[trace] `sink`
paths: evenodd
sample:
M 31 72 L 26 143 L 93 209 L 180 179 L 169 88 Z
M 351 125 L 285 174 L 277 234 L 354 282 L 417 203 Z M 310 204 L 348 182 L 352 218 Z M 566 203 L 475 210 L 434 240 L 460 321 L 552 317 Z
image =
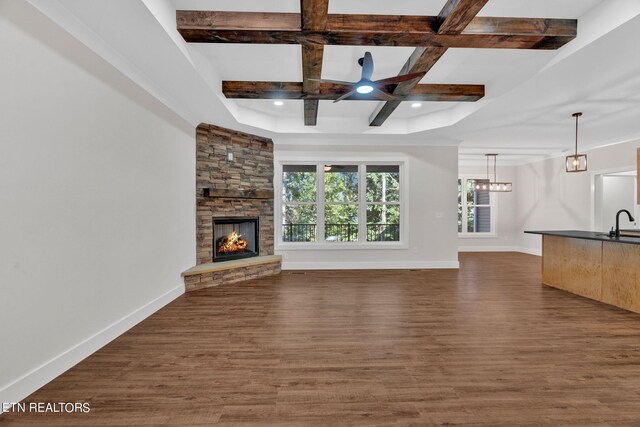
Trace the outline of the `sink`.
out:
M 621 237 L 623 237 L 640 238 L 640 230 L 622 230 L 620 234 Z M 596 236 L 614 238 L 608 234 L 610 233 L 596 233 Z

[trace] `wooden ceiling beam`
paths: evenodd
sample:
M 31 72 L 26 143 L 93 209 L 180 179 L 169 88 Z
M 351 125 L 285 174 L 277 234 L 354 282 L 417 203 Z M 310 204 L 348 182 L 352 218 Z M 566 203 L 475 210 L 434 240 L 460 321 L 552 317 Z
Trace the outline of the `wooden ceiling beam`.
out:
M 314 44 L 301 41 L 303 81 L 302 88 L 304 93 L 310 95 L 315 95 L 319 93 L 320 89 L 320 82 L 311 79 L 321 79 L 324 48 L 323 44 Z M 326 30 L 328 13 L 328 4 L 329 0 L 300 0 L 300 7 L 301 11 L 300 22 L 300 26 L 303 33 L 312 32 L 321 32 Z M 305 126 L 316 126 L 319 104 L 318 99 L 312 99 L 308 98 L 304 100 L 304 120 Z
M 441 34 L 460 34 L 476 16 L 489 0 L 448 0 L 438 16 L 438 20 L 439 24 L 437 33 Z
M 327 83 L 320 83 L 318 93 L 309 93 L 304 90 L 302 82 L 262 82 L 240 81 L 222 81 L 223 94 L 228 98 L 239 99 L 274 99 L 297 100 L 335 100 L 350 90 L 348 86 Z M 403 101 L 438 101 L 461 102 L 472 102 L 481 99 L 484 95 L 484 85 L 459 85 L 437 84 L 422 84 L 414 87 L 407 94 L 402 96 Z M 369 96 L 355 95 L 348 100 L 369 100 L 376 99 Z
M 448 0 L 438 16 L 438 34 L 450 37 L 458 37 L 472 21 L 489 0 Z M 417 47 L 401 69 L 399 75 L 420 72 L 428 72 L 447 51 L 447 47 L 433 46 Z M 395 110 L 399 106 L 401 101 L 387 101 L 377 107 L 370 117 L 370 126 L 381 126 Z M 411 81 L 397 85 L 392 94 L 396 96 L 408 95 L 419 81 Z
M 286 45 L 305 44 L 346 46 L 421 47 L 498 49 L 554 50 L 563 46 L 575 38 L 575 33 L 562 35 L 530 34 L 521 35 L 515 34 L 471 34 L 449 35 L 422 35 L 410 33 L 379 33 L 343 32 L 309 33 L 305 35 L 301 32 L 259 31 L 216 31 L 186 30 L 181 32 L 186 42 L 203 43 Z
M 438 16 L 400 16 L 328 14 L 328 0 L 300 0 L 302 13 L 219 12 L 211 11 L 176 11 L 178 30 L 187 42 L 202 43 L 284 44 L 300 44 L 302 49 L 303 83 L 282 83 L 254 82 L 255 96 L 243 95 L 241 88 L 230 89 L 229 84 L 249 84 L 253 82 L 227 82 L 228 97 L 259 98 L 304 99 L 305 125 L 316 125 L 319 99 L 331 99 L 345 93 L 346 87 L 331 88 L 311 79 L 321 79 L 324 45 L 383 46 L 410 46 L 416 48 L 398 74 L 427 73 L 450 48 L 557 49 L 575 38 L 577 33 L 577 20 L 563 19 L 482 17 L 475 16 L 489 0 L 449 0 Z M 387 88 L 398 99 L 381 104 L 370 118 L 370 126 L 380 126 L 403 100 L 429 100 L 474 101 L 484 96 L 484 87 L 475 85 L 475 93 L 441 94 L 435 86 L 445 86 L 457 91 L 464 87 L 468 89 L 474 85 L 417 85 L 417 80 Z M 287 85 L 288 90 L 274 89 L 274 85 Z M 355 95 L 347 99 L 372 99 Z M 417 93 L 421 90 L 430 90 L 433 92 Z
M 439 17 L 419 16 L 352 15 L 328 14 L 325 30 L 319 31 L 302 30 L 301 14 L 286 13 L 177 11 L 178 30 L 187 42 L 202 43 L 288 44 L 394 46 L 464 48 L 554 49 L 558 48 L 575 38 L 577 31 L 577 20 L 567 19 L 479 17 L 474 18 L 460 34 L 437 33 Z
M 268 32 L 281 33 L 288 32 L 302 34 L 301 15 L 296 13 L 229 12 L 203 11 L 176 11 L 177 30 L 182 33 L 190 30 L 244 32 Z M 439 18 L 435 16 L 375 15 L 351 14 L 328 14 L 325 30 L 314 32 L 345 33 L 383 33 L 398 35 L 408 32 L 428 36 L 437 34 Z M 529 36 L 576 36 L 577 21 L 573 19 L 491 17 L 483 16 L 474 18 L 460 34 L 468 34 L 494 36 L 504 35 Z M 211 42 L 205 39 L 201 42 Z
M 179 32 L 192 29 L 210 30 L 249 31 L 283 31 L 300 32 L 302 28 L 301 21 L 301 15 L 297 13 L 244 12 L 212 11 L 180 10 L 176 10 L 176 17 L 177 28 Z
M 302 53 L 303 89 L 304 93 L 311 95 L 319 93 L 320 87 L 320 82 L 311 79 L 320 79 L 321 76 L 324 46 L 320 45 L 301 45 Z M 318 101 L 310 98 L 304 100 L 304 121 L 306 126 L 315 126 L 317 122 L 317 118 L 319 105 Z
M 328 14 L 328 0 L 300 0 L 301 18 L 301 26 L 303 31 L 323 31 L 326 29 Z

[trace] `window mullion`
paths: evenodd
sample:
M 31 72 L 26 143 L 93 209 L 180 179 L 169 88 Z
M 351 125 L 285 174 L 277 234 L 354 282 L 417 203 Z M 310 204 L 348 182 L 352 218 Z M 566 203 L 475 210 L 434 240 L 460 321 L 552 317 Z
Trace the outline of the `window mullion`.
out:
M 359 190 L 358 195 L 359 213 L 358 217 L 359 231 L 358 242 L 367 242 L 367 231 L 366 208 L 366 167 L 363 163 L 358 165 L 359 175 Z
M 276 243 L 283 243 L 283 235 L 284 231 L 283 227 L 284 217 L 283 213 L 286 205 L 284 194 L 283 181 L 283 165 L 279 163 L 276 166 L 276 174 L 274 181 L 274 195 L 280 195 L 273 198 L 277 201 L 274 207 L 274 227 L 276 235 L 274 236 Z
M 324 165 L 320 163 L 316 165 L 317 187 L 316 205 L 317 221 L 317 241 L 321 242 L 325 242 L 325 205 L 324 182 Z
M 407 182 L 405 181 L 408 179 L 405 175 L 405 163 L 399 165 L 398 172 L 399 170 L 399 181 L 398 204 L 400 213 L 399 218 L 400 223 L 399 232 L 400 232 L 399 239 L 402 241 L 406 241 L 407 236 L 406 231 L 408 228 L 408 221 L 405 220 L 408 218 L 408 211 L 409 207 L 407 194 L 406 189 Z
M 468 211 L 467 202 L 467 180 L 466 178 L 462 180 L 461 196 L 462 214 L 462 233 L 467 235 L 468 231 L 468 218 L 467 209 Z

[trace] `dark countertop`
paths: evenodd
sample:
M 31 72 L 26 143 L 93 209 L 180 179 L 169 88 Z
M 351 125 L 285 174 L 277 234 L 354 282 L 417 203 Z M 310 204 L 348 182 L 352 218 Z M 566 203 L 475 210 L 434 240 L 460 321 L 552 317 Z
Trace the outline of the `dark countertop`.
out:
M 525 233 L 530 234 L 546 235 L 553 236 L 571 238 L 584 239 L 616 243 L 635 244 L 640 245 L 640 234 L 636 237 L 621 236 L 618 240 L 614 237 L 609 237 L 607 233 L 576 230 L 553 230 L 551 231 L 525 231 Z M 622 234 L 626 231 L 631 232 L 638 232 L 639 230 L 621 230 Z

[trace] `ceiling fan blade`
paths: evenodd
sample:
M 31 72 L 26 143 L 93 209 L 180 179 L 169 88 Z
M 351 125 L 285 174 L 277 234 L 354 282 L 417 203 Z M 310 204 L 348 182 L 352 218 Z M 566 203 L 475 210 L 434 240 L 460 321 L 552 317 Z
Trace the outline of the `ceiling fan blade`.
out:
M 384 85 L 397 84 L 413 80 L 420 79 L 427 73 L 424 72 L 418 72 L 420 73 L 415 73 L 402 75 L 376 81 L 374 82 L 378 85 Z
M 374 65 L 372 56 L 370 52 L 365 52 L 364 56 L 362 59 L 362 79 L 367 80 L 371 80 L 372 75 L 374 70 Z
M 387 101 L 391 101 L 396 100 L 399 98 L 379 89 L 374 89 L 373 93 L 375 94 L 378 99 L 382 99 Z
M 335 103 L 336 103 L 349 97 L 355 93 L 357 91 L 354 89 L 344 94 L 337 99 L 332 102 Z
M 354 82 L 341 81 L 337 80 L 323 79 L 317 79 L 309 78 L 306 80 L 315 81 L 319 81 L 323 83 L 337 84 L 338 85 L 351 86 L 355 84 Z

